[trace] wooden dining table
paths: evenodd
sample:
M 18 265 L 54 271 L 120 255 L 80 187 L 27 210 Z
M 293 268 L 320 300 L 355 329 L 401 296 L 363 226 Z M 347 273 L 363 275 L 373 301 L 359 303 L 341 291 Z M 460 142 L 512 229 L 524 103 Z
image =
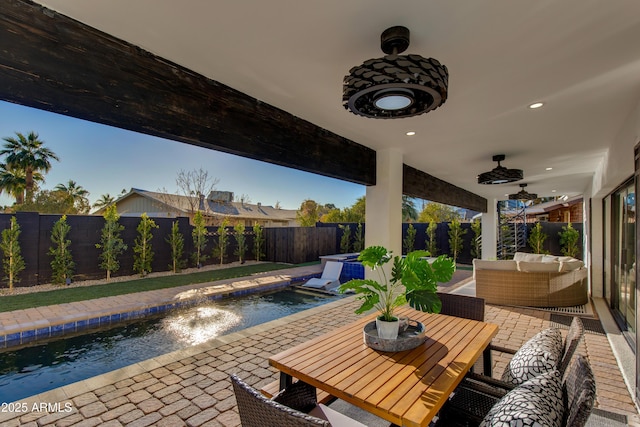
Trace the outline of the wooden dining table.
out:
M 363 338 L 363 326 L 375 319 L 375 314 L 368 316 L 277 354 L 269 358 L 270 365 L 280 370 L 282 386 L 296 378 L 330 394 L 400 426 L 426 426 L 438 412 L 451 394 L 497 333 L 498 327 L 494 324 L 445 315 L 424 313 L 404 306 L 396 314 L 424 323 L 427 338 L 425 342 L 415 349 L 398 352 L 384 352 L 375 350 L 365 345 Z

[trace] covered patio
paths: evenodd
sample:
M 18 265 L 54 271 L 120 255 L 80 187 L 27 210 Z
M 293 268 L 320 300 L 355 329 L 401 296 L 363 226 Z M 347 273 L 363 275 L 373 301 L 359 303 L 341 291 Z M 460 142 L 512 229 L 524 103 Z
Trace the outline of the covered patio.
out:
M 591 297 L 612 313 L 632 358 L 628 397 L 620 409 L 632 413 L 639 392 L 636 281 L 637 269 L 635 214 L 640 126 L 640 51 L 635 47 L 640 36 L 640 4 L 631 0 L 616 2 L 517 2 L 498 0 L 480 4 L 410 2 L 332 1 L 310 4 L 290 1 L 182 4 L 149 0 L 88 3 L 78 0 L 8 0 L 0 17 L 0 99 L 7 101 L 367 185 L 367 245 L 383 245 L 397 253 L 401 251 L 402 194 L 483 212 L 482 259 L 497 258 L 497 202 L 518 191 L 518 182 L 495 185 L 479 185 L 477 176 L 494 168 L 493 155 L 505 154 L 504 166 L 523 170 L 527 190 L 543 197 L 584 196 L 585 263 L 588 268 Z M 412 31 L 407 53 L 434 57 L 448 68 L 448 88 L 439 95 L 447 101 L 427 113 L 401 119 L 380 119 L 357 116 L 343 107 L 343 80 L 351 68 L 371 58 L 381 58 L 380 33 L 399 24 Z M 183 365 L 208 370 L 221 357 L 222 364 L 265 351 L 259 347 L 240 348 L 230 345 L 231 359 L 213 349 L 185 357 Z M 520 312 L 523 322 L 512 322 L 502 308 L 489 310 L 505 334 L 517 333 L 522 341 L 530 333 L 519 325 L 548 325 L 551 319 Z M 103 394 L 116 393 L 119 386 L 95 385 L 76 397 L 90 419 Z M 121 385 L 147 381 L 153 389 L 173 361 L 143 368 L 136 380 L 127 373 Z M 152 392 L 139 390 L 125 412 L 160 413 L 148 402 Z M 219 377 L 221 390 L 208 390 L 209 397 L 226 402 L 226 381 Z M 601 366 L 621 384 L 613 358 Z M 287 332 L 293 342 L 307 335 Z M 262 370 L 265 378 L 251 378 L 255 384 L 274 373 Z M 151 405 L 145 409 L 136 407 L 140 401 Z M 171 377 L 177 383 L 188 379 Z

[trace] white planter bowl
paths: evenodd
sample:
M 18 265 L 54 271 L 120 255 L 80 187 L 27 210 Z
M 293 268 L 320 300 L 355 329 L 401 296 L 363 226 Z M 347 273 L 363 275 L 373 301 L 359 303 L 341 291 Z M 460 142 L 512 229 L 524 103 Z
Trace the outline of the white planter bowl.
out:
M 399 327 L 399 320 L 397 319 L 394 321 L 383 321 L 376 317 L 376 328 L 378 332 L 378 337 L 385 339 L 395 339 L 398 337 Z

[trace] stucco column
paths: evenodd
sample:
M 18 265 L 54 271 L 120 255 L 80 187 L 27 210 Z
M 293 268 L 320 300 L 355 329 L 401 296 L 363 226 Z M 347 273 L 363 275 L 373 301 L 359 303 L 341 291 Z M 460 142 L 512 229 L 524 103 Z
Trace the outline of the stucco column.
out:
M 603 224 L 603 203 L 601 198 L 593 198 L 591 204 L 590 215 L 585 215 L 584 228 L 585 243 L 584 258 L 585 263 L 590 269 L 590 288 L 593 297 L 605 298 L 603 280 L 605 268 L 604 262 L 605 258 L 604 250 L 604 229 L 598 224 Z M 588 212 L 586 208 L 588 202 L 585 198 L 584 202 L 585 208 L 585 212 Z
M 392 251 L 396 255 L 402 255 L 402 199 L 403 177 L 403 156 L 400 151 L 392 149 L 377 150 L 376 159 L 376 185 L 367 187 L 366 192 L 366 215 L 365 246 L 380 245 Z
M 482 259 L 487 260 L 497 259 L 497 234 L 498 220 L 497 207 L 498 199 L 488 199 L 488 212 L 482 214 Z

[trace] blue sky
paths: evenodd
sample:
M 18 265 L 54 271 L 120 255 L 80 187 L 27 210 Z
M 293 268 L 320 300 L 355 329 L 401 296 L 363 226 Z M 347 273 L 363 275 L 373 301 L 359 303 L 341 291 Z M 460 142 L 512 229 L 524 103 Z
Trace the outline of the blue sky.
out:
M 15 132 L 26 134 L 31 131 L 38 133 L 41 140 L 60 157 L 60 162 L 54 162 L 42 188 L 51 190 L 58 184 L 73 180 L 91 193 L 89 197 L 92 204 L 103 194 L 118 195 L 124 189 L 128 190 L 132 187 L 153 191 L 165 188 L 171 193 L 176 192 L 175 177 L 180 170 L 187 171 L 202 168 L 208 171 L 210 176 L 219 179 L 216 190 L 231 191 L 238 195 L 247 194 L 253 204 L 275 205 L 277 201 L 284 209 L 298 209 L 302 201 L 308 198 L 322 204 L 332 203 L 341 208 L 351 206 L 357 198 L 366 194 L 364 186 L 295 170 L 181 143 L 132 132 L 31 108 L 0 101 L 0 138 L 15 136 Z M 14 200 L 3 193 L 0 197 L 0 205 L 10 205 Z

